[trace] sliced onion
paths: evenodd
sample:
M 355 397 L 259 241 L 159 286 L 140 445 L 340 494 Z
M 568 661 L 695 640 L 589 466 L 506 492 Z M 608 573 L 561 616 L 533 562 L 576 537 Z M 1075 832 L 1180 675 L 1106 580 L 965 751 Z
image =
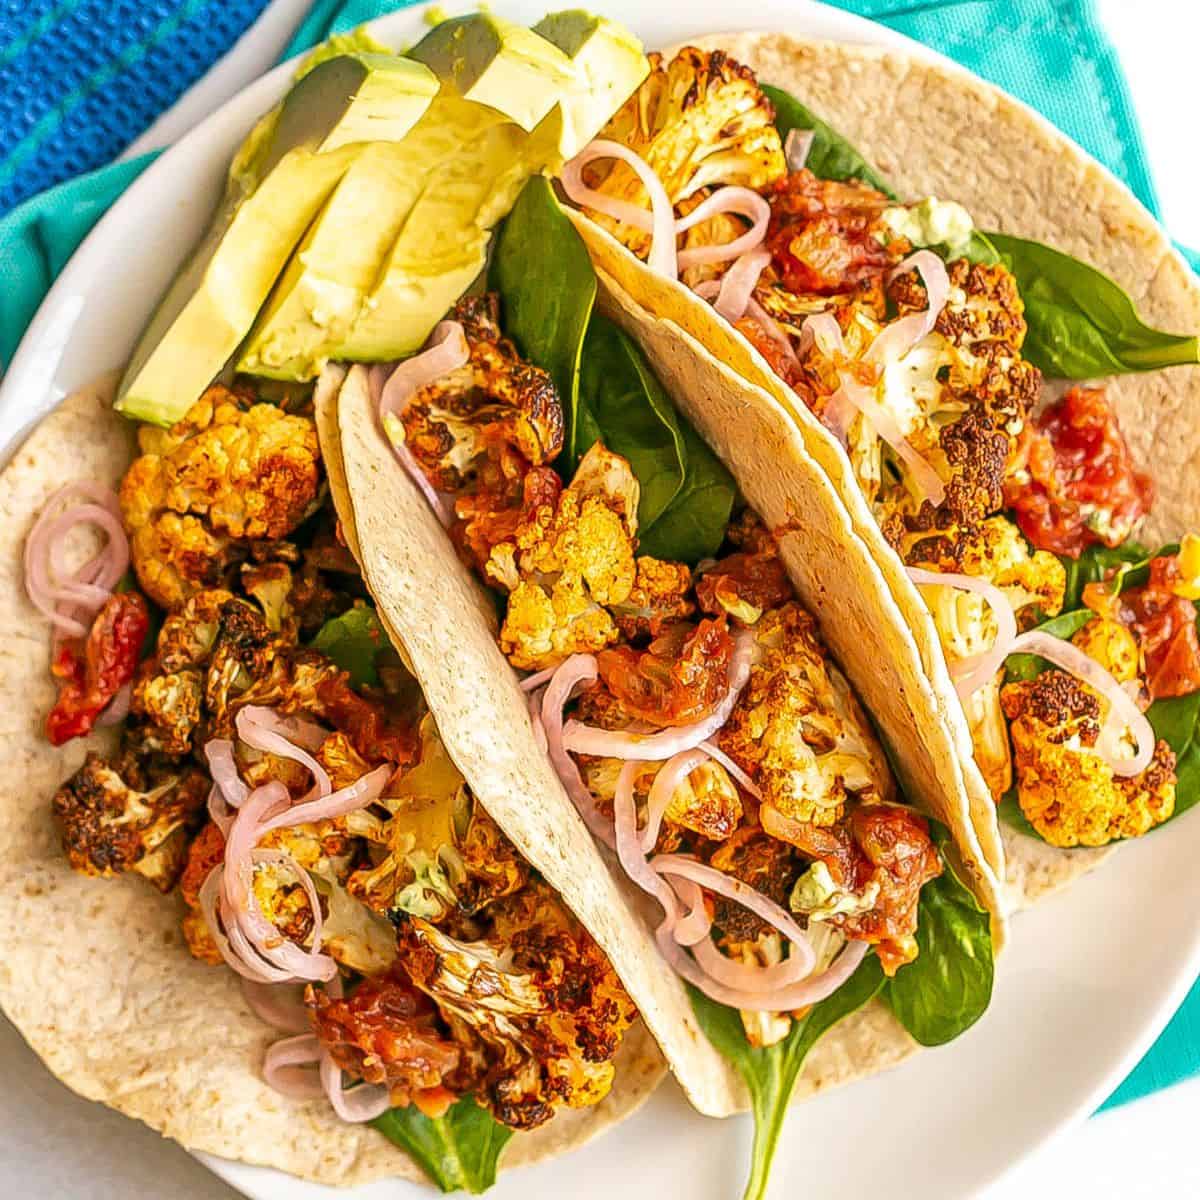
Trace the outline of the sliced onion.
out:
M 240 777 L 234 756 L 233 742 L 228 739 L 211 739 L 205 744 L 204 752 L 214 784 L 219 788 L 227 804 L 233 808 L 240 808 L 247 798 L 250 789 Z
M 276 1091 L 289 1098 L 299 1100 L 322 1098 L 326 1093 L 319 1070 L 322 1051 L 320 1040 L 311 1032 L 277 1041 L 268 1048 L 264 1057 L 263 1076 L 266 1083 Z
M 332 820 L 363 808 L 378 798 L 394 772 L 392 767 L 385 762 L 351 784 L 310 801 L 294 805 L 266 821 L 260 830 L 263 834 L 278 829 L 325 820 Z
M 671 877 L 667 881 L 680 903 L 687 906 L 687 911 L 681 911 L 673 923 L 672 936 L 679 945 L 692 946 L 709 935 L 712 923 L 702 889 L 692 881 L 677 877 Z
M 729 242 L 688 248 L 677 253 L 678 269 L 736 259 L 758 248 L 766 235 L 770 217 L 770 206 L 764 198 L 749 188 L 732 185 L 719 188 L 703 201 L 686 216 L 675 222 L 675 234 L 679 235 L 691 228 L 718 215 L 732 212 L 752 222 L 748 231 Z
M 557 669 L 542 696 L 541 721 L 551 762 L 563 786 L 592 835 L 610 848 L 614 847 L 613 835 L 608 823 L 597 809 L 594 798 L 581 777 L 577 766 L 564 746 L 563 708 L 579 685 L 593 683 L 598 675 L 597 661 L 593 655 L 576 654 L 569 657 Z
M 761 274 L 771 260 L 770 251 L 760 248 L 747 252 L 737 259 L 720 280 L 714 307 L 717 312 L 732 324 L 743 318 Z
M 360 1084 L 349 1090 L 344 1089 L 341 1068 L 335 1063 L 327 1050 L 322 1048 L 319 1067 L 320 1079 L 330 1103 L 338 1117 L 349 1123 L 362 1123 L 370 1121 L 380 1116 L 391 1107 L 388 1087 L 382 1085 Z
M 324 768 L 312 755 L 289 738 L 288 733 L 295 730 L 295 725 L 288 726 L 272 709 L 248 704 L 237 712 L 235 724 L 239 738 L 252 748 L 300 763 L 313 775 L 316 790 L 320 796 L 328 796 L 332 790 L 330 778 Z
M 725 769 L 743 789 L 755 798 L 761 800 L 762 796 L 761 790 L 750 775 L 726 754 L 712 741 L 707 740 L 698 747 L 703 750 L 713 759 L 722 765 Z
M 1030 653 L 1044 658 L 1059 668 L 1076 676 L 1100 694 L 1108 702 L 1108 708 L 1095 750 L 1111 767 L 1115 775 L 1125 777 L 1138 775 L 1149 766 L 1153 758 L 1156 740 L 1152 726 L 1130 695 L 1102 665 L 1071 643 L 1042 631 L 1032 630 L 1019 635 L 1012 644 L 1010 653 Z M 1127 729 L 1135 741 L 1136 751 L 1133 757 L 1120 753 L 1120 736 Z
M 614 798 L 615 849 L 622 868 L 636 885 L 658 900 L 670 922 L 674 924 L 678 914 L 674 893 L 668 884 L 647 861 L 637 827 L 636 808 L 633 793 L 634 783 L 641 763 L 631 761 L 623 764 L 618 777 Z
M 123 530 L 118 499 L 111 490 L 86 481 L 65 485 L 50 496 L 26 538 L 23 559 L 26 590 L 32 602 L 62 635 L 85 637 L 94 618 L 128 568 L 130 559 L 129 542 Z M 94 525 L 106 538 L 100 550 L 69 575 L 60 560 L 68 535 L 81 525 Z
M 633 151 L 620 143 L 605 139 L 596 139 L 564 166 L 560 178 L 564 190 L 569 198 L 578 205 L 589 207 L 625 224 L 629 224 L 651 234 L 651 246 L 647 261 L 649 267 L 670 279 L 678 278 L 679 261 L 676 250 L 676 226 L 672 204 L 661 181 L 647 163 Z M 591 162 L 612 157 L 623 162 L 633 170 L 647 192 L 650 202 L 650 211 L 592 189 L 583 182 L 583 169 Z
M 932 251 L 923 248 L 904 259 L 888 276 L 888 282 L 907 271 L 915 269 L 921 277 L 927 292 L 927 307 L 924 312 L 911 314 L 892 322 L 873 341 L 865 356 L 866 361 L 881 365 L 901 359 L 932 331 L 941 312 L 949 299 L 950 283 L 944 262 Z
M 714 942 L 711 933 L 691 946 L 693 955 L 700 966 L 718 983 L 742 991 L 757 993 L 767 990 L 774 991 L 805 979 L 811 972 L 811 966 L 807 965 L 804 956 L 793 953 L 779 962 L 771 965 L 738 962 L 724 954 Z
M 710 716 L 688 725 L 668 728 L 649 735 L 599 729 L 571 719 L 563 728 L 563 744 L 566 750 L 595 756 L 648 761 L 662 761 L 699 745 L 724 726 L 749 678 L 754 645 L 754 636 L 752 630 L 740 630 L 734 637 L 735 644 L 728 671 L 727 693 Z
M 225 871 L 224 865 L 219 865 L 209 873 L 198 893 L 199 909 L 223 959 L 237 974 L 249 980 L 261 983 L 285 983 L 295 981 L 289 973 L 256 961 L 253 950 L 235 925 L 230 927 L 230 934 L 239 936 L 239 944 L 244 948 L 242 953 L 235 952 L 231 937 L 227 937 L 218 914 Z
M 559 668 L 557 665 L 539 671 L 524 678 L 519 685 L 524 692 L 532 692 L 549 682 Z
M 815 137 L 815 131 L 793 128 L 788 133 L 784 142 L 784 152 L 786 164 L 789 172 L 797 172 L 804 168 Z
M 800 364 L 795 351 L 787 334 L 775 319 L 751 296 L 747 301 L 743 315 L 755 321 L 763 330 L 765 334 L 779 349 L 782 355 L 799 371 Z M 703 299 L 710 299 L 720 296 L 721 288 L 724 281 L 706 280 L 697 285 L 694 289 L 695 293 Z
M 936 508 L 945 500 L 945 486 L 930 463 L 909 444 L 893 415 L 875 397 L 873 389 L 855 379 L 850 370 L 839 368 L 840 387 L 829 403 L 838 414 L 833 432 L 843 441 L 848 423 L 844 420 L 845 405 L 851 405 L 862 414 L 876 432 L 908 467 L 923 499 L 928 499 Z M 801 329 L 801 351 L 814 340 L 828 358 L 846 354 L 844 340 L 839 324 L 830 312 L 809 315 Z
M 1017 636 L 1017 624 L 1012 606 L 1001 590 L 989 581 L 960 573 L 941 573 L 919 568 L 911 567 L 906 570 L 910 578 L 920 586 L 947 586 L 981 595 L 992 610 L 997 624 L 997 637 L 988 651 L 962 659 L 950 667 L 958 695 L 964 700 L 993 678 L 1007 656 L 1013 652 L 1013 643 Z
M 529 694 L 527 703 L 535 740 L 541 753 L 548 753 L 549 744 L 545 728 L 542 722 L 541 713 L 543 694 L 540 690 Z
M 242 983 L 243 995 L 251 1009 L 260 1020 L 275 1029 L 290 1033 L 312 1032 L 306 1007 L 303 1002 L 303 985 L 269 985 L 259 984 L 243 978 Z
M 700 746 L 681 752 L 665 762 L 655 776 L 648 795 L 646 824 L 641 834 L 640 843 L 644 853 L 649 854 L 656 844 L 664 814 L 674 793 L 693 771 L 709 759 L 709 753 Z
M 405 439 L 401 419 L 412 399 L 419 391 L 451 371 L 458 369 L 469 361 L 469 348 L 462 325 L 454 321 L 442 321 L 434 328 L 425 349 L 391 369 L 384 367 L 373 367 L 368 376 L 370 397 L 379 417 L 380 423 L 398 461 L 422 493 L 442 525 L 447 528 L 454 519 L 454 498 L 436 490 L 415 458 Z

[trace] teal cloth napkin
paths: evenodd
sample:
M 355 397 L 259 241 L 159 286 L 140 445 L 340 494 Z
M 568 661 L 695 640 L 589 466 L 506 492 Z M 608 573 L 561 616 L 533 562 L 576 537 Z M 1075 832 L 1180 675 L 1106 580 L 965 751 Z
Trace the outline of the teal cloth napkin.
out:
M 1160 211 L 1133 106 L 1115 51 L 1100 26 L 1091 0 L 833 0 L 836 6 L 876 20 L 942 52 L 1033 105 L 1127 183 L 1152 212 Z M 6 364 L 50 284 L 92 226 L 155 156 L 151 154 L 98 169 L 33 196 L 0 219 L 0 360 Z M 1200 1073 L 1200 983 L 1196 984 L 1168 1029 L 1104 1107 L 1122 1103 Z M 284 58 L 303 52 L 332 33 L 350 31 L 363 22 L 405 6 L 405 0 L 317 0 L 285 52 Z M 125 47 L 104 70 L 146 70 L 139 55 Z M 224 0 L 188 0 L 193 20 L 206 6 L 221 12 Z M 0 38 L 0 69 L 21 48 Z M 0 158 L 0 174 L 13 165 Z

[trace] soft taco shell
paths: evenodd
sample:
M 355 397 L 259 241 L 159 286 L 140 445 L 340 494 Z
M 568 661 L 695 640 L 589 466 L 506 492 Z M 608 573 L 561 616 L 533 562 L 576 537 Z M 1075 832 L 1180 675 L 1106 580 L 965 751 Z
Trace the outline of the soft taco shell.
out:
M 526 854 L 561 893 L 612 959 L 694 1105 L 712 1116 L 743 1110 L 749 1099 L 734 1072 L 699 1033 L 686 995 L 672 972 L 665 970 L 649 932 L 660 915 L 652 907 L 640 921 L 631 915 L 628 881 L 580 872 L 580 863 L 603 860 L 536 742 L 516 676 L 498 648 L 492 624 L 478 615 L 481 588 L 458 559 L 450 540 L 392 454 L 374 419 L 364 367 L 353 368 L 338 397 L 340 444 L 366 578 L 379 608 L 414 664 L 447 745 L 479 795 Z M 958 758 L 930 750 L 911 712 L 935 704 L 915 653 L 909 667 L 894 645 L 906 636 L 904 624 L 821 473 L 808 457 L 794 425 L 777 405 L 748 403 L 744 381 L 712 359 L 683 349 L 679 332 L 647 316 L 599 270 L 601 308 L 637 339 L 681 409 L 732 470 L 747 498 L 772 526 L 790 524 L 796 532 L 782 536 L 783 559 L 803 599 L 815 611 L 836 655 L 885 732 L 912 790 L 955 835 L 967 874 L 993 912 L 999 914 L 998 883 L 983 860 L 962 794 Z M 845 1021 L 818 1043 L 806 1063 L 796 1098 L 891 1067 L 917 1047 L 887 1010 L 876 1002 Z M 860 588 L 832 583 L 848 571 L 862 572 Z M 454 630 L 454 656 L 447 656 L 444 630 Z M 1003 941 L 1003 917 L 995 916 L 995 941 Z
M 700 38 L 695 45 L 725 51 L 770 83 L 795 94 L 853 142 L 903 196 L 954 199 L 969 208 L 979 225 L 1042 241 L 1085 260 L 1110 275 L 1130 294 L 1144 319 L 1161 328 L 1200 330 L 1200 286 L 1151 216 L 1124 186 L 1045 120 L 1008 95 L 958 68 L 896 51 L 799 39 L 777 34 L 743 33 Z M 747 402 L 771 399 L 792 411 L 809 453 L 823 468 L 850 515 L 855 532 L 877 560 L 880 580 L 904 613 L 939 701 L 940 727 L 926 730 L 932 741 L 957 747 L 963 765 L 977 830 L 990 862 L 996 862 L 999 828 L 989 796 L 971 756 L 970 739 L 928 611 L 877 527 L 837 444 L 802 403 L 798 404 L 758 354 L 689 290 L 653 274 L 600 229 L 578 216 L 576 221 L 597 261 L 643 306 L 683 330 L 748 380 Z M 1200 477 L 1193 468 L 1200 453 L 1200 368 L 1180 367 L 1113 380 L 1107 385 L 1134 455 L 1145 466 L 1152 464 L 1159 497 L 1141 535 L 1151 543 L 1165 541 L 1195 526 L 1200 510 Z M 1058 850 L 1006 828 L 1008 903 L 1017 909 L 1089 871 L 1108 851 Z
M 57 1077 L 78 1093 L 142 1121 L 191 1150 L 277 1168 L 317 1182 L 352 1186 L 387 1177 L 426 1178 L 410 1158 L 371 1128 L 342 1124 L 323 1101 L 300 1103 L 283 1098 L 262 1082 L 261 1065 L 264 1049 L 278 1037 L 248 1010 L 233 972 L 199 963 L 189 953 L 180 934 L 181 900 L 163 896 L 139 879 L 98 880 L 69 869 L 51 820 L 50 799 L 60 783 L 80 765 L 87 749 L 110 749 L 112 733 L 55 749 L 44 738 L 43 721 L 56 693 L 49 672 L 50 628 L 25 597 L 21 547 L 43 501 L 63 482 L 64 447 L 70 453 L 70 476 L 116 485 L 134 455 L 133 426 L 112 412 L 117 376 L 111 375 L 62 404 L 41 423 L 0 476 L 0 687 L 8 712 L 0 735 L 0 764 L 9 783 L 0 800 L 0 1007 Z M 663 1060 L 643 1023 L 631 1028 L 620 1054 L 615 1088 L 596 1108 L 562 1112 L 540 1130 L 514 1138 L 501 1158 L 503 1167 L 532 1163 L 583 1144 L 639 1108 L 664 1076 Z

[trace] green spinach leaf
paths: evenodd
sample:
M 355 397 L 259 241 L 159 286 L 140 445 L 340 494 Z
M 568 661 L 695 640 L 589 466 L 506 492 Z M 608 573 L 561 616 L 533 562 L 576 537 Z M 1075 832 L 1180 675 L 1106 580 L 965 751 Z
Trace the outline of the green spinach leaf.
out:
M 675 410 L 636 344 L 609 320 L 596 314 L 591 320 L 584 343 L 575 427 L 578 432 L 571 469 L 596 440 L 602 440 L 609 449 L 628 459 L 640 484 L 639 529 L 643 538 L 680 493 L 688 463 L 684 437 Z
M 1145 713 L 1157 737 L 1167 741 L 1176 755 L 1176 804 L 1169 822 L 1200 802 L 1200 691 L 1183 696 L 1155 701 Z
M 468 1096 L 459 1100 L 440 1118 L 428 1118 L 414 1106 L 390 1109 L 372 1122 L 372 1126 L 411 1156 L 443 1192 L 462 1190 L 479 1195 L 495 1184 L 498 1156 L 513 1134 L 513 1130 L 498 1123 L 489 1112 Z
M 995 977 L 989 915 L 966 887 L 943 852 L 943 873 L 921 889 L 916 937 L 919 949 L 916 959 L 899 969 L 884 987 L 883 997 L 897 1018 L 915 1040 L 925 1046 L 943 1045 L 959 1036 L 982 1016 L 990 1002 Z M 950 839 L 946 831 L 934 824 L 935 840 L 943 851 Z
M 742 1200 L 762 1200 L 766 1195 L 770 1171 L 798 1075 L 812 1046 L 836 1023 L 863 1006 L 881 990 L 885 980 L 876 955 L 870 953 L 847 982 L 826 999 L 813 1006 L 804 1017 L 794 1021 L 787 1038 L 771 1047 L 754 1048 L 747 1042 L 739 1013 L 715 1002 L 694 989 L 690 989 L 692 1005 L 700 1025 L 715 1047 L 731 1062 L 744 1079 L 751 1096 L 755 1127 L 751 1169 Z
M 1140 586 L 1148 577 L 1148 553 L 1145 547 L 1135 541 L 1128 541 L 1115 548 L 1099 545 L 1088 546 L 1076 559 L 1061 557 L 1066 573 L 1066 584 L 1063 603 L 1063 610 L 1075 609 L 1081 605 L 1084 586 L 1090 583 L 1103 581 L 1111 570 L 1118 570 L 1129 565 L 1136 569 L 1136 573 L 1122 576 L 1121 587 Z
M 1088 609 L 1074 609 L 1044 621 L 1034 627 L 1038 631 L 1047 633 L 1067 641 L 1094 617 L 1095 613 Z M 1025 653 L 1010 654 L 1005 661 L 1005 683 L 1033 680 L 1051 665 L 1038 655 Z
M 581 356 L 597 289 L 596 277 L 586 247 L 557 202 L 549 180 L 539 175 L 528 180 L 498 234 L 489 274 L 489 285 L 501 295 L 504 329 L 523 356 L 549 372 L 561 399 L 567 424 L 563 458 L 567 476 L 574 469 L 579 438 L 574 416 L 577 409 Z
M 1158 369 L 1169 366 L 1200 363 L 1200 339 L 1195 335 L 1173 334 L 1150 328 L 1142 322 L 1130 297 L 1105 274 L 1065 253 L 1039 243 L 999 233 L 985 235 L 1015 278 L 1024 303 L 1028 331 L 1022 354 L 1051 378 L 1082 379 Z
M 863 157 L 855 147 L 803 104 L 784 90 L 763 84 L 762 89 L 774 106 L 776 115 L 775 124 L 782 139 L 793 129 L 810 130 L 815 134 L 805 164 L 818 178 L 842 181 L 860 180 L 892 199 L 899 198 L 882 177 Z
M 354 686 L 375 685 L 379 682 L 375 662 L 377 653 L 390 644 L 372 606 L 360 602 L 340 616 L 326 621 L 313 639 L 311 645 L 349 673 Z

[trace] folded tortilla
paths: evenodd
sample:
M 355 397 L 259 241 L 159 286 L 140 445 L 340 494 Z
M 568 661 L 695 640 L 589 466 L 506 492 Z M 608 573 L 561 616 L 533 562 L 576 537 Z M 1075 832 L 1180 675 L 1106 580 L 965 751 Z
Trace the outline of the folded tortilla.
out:
M 113 729 L 56 749 L 45 739 L 43 723 L 57 691 L 49 673 L 50 627 L 25 596 L 22 562 L 23 539 L 44 502 L 63 482 L 64 453 L 69 453 L 70 475 L 116 486 L 135 453 L 133 425 L 111 411 L 118 377 L 114 374 L 67 400 L 40 424 L 0 476 L 0 693 L 6 714 L 0 733 L 0 765 L 7 783 L 0 802 L 0 1007 L 56 1076 L 75 1091 L 140 1120 L 189 1149 L 279 1169 L 316 1182 L 352 1186 L 387 1177 L 426 1180 L 422 1170 L 403 1152 L 370 1127 L 342 1123 L 324 1099 L 299 1103 L 279 1095 L 262 1080 L 263 1052 L 279 1035 L 250 1012 L 233 971 L 196 961 L 185 946 L 179 925 L 183 907 L 177 895 L 163 896 L 138 878 L 96 879 L 76 873 L 68 865 L 51 819 L 50 799 L 62 781 L 80 766 L 87 749 L 114 750 Z M 503 1168 L 536 1162 L 583 1144 L 638 1109 L 662 1079 L 666 1066 L 645 1024 L 637 1023 L 627 1033 L 616 1061 L 616 1079 L 610 1094 L 595 1107 L 561 1111 L 543 1127 L 514 1137 L 500 1159 Z M 612 882 L 591 856 L 564 846 L 577 887 L 607 894 Z M 523 853 L 526 833 L 491 811 Z M 469 706 L 473 681 L 446 679 Z M 435 572 L 427 563 L 420 571 L 429 593 Z M 432 633 L 444 647 L 449 625 Z M 331 455 L 331 486 L 338 487 Z
M 813 41 L 762 32 L 697 38 L 700 48 L 723 50 L 767 82 L 793 93 L 847 137 L 906 197 L 934 196 L 963 203 L 979 226 L 1042 241 L 1094 265 L 1127 290 L 1145 320 L 1164 328 L 1200 329 L 1200 287 L 1155 221 L 1124 186 L 1045 120 L 1010 96 L 958 68 L 890 50 Z M 755 409 L 781 408 L 789 412 L 810 456 L 819 464 L 843 505 L 857 541 L 867 547 L 877 566 L 874 586 L 890 595 L 912 634 L 902 651 L 909 667 L 915 651 L 937 698 L 937 719 L 928 721 L 924 735 L 940 754 L 952 750 L 959 759 L 978 838 L 992 866 L 1002 862 L 1001 839 L 1006 850 L 1006 899 L 1009 909 L 1024 907 L 1096 866 L 1113 848 L 1061 850 L 999 825 L 993 802 L 973 759 L 971 741 L 931 616 L 898 557 L 884 539 L 850 470 L 848 458 L 834 438 L 778 378 L 763 358 L 690 290 L 651 271 L 608 234 L 579 214 L 572 215 L 596 262 L 665 327 L 664 337 L 695 358 L 683 371 L 733 369 L 745 379 L 744 404 Z M 1200 368 L 1178 366 L 1168 371 L 1123 376 L 1106 383 L 1131 451 L 1144 467 L 1152 463 L 1157 491 L 1154 511 L 1140 532 L 1145 541 L 1160 544 L 1195 526 L 1200 513 L 1200 479 L 1193 467 L 1200 456 Z

